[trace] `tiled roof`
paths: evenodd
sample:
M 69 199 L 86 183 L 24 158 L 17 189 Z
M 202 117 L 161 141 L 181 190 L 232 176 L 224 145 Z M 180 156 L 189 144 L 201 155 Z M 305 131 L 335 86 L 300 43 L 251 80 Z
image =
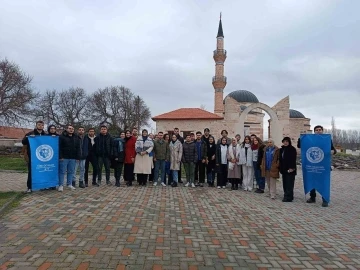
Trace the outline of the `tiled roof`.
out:
M 22 139 L 25 135 L 27 133 L 31 131 L 33 129 L 21 128 L 10 127 L 4 126 L 0 126 L 0 136 L 1 138 L 18 139 Z
M 182 108 L 162 114 L 159 115 L 152 118 L 152 120 L 156 121 L 159 120 L 172 120 L 193 119 L 223 119 L 223 117 L 221 117 L 215 114 L 199 108 Z

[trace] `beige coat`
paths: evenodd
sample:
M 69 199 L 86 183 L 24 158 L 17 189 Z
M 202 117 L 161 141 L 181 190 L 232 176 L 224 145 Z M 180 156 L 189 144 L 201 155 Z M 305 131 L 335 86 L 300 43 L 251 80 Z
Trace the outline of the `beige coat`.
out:
M 151 171 L 153 167 L 153 157 L 151 153 L 153 149 L 153 143 L 151 139 L 149 138 L 144 142 L 142 141 L 142 137 L 140 136 L 137 140 L 135 147 L 136 151 L 135 161 L 134 168 L 134 173 L 139 174 L 151 174 Z M 141 151 L 146 151 L 146 154 L 142 156 L 140 154 Z
M 182 159 L 183 149 L 181 142 L 178 140 L 173 144 L 174 143 L 170 142 L 170 161 L 171 165 L 170 166 L 170 170 L 180 170 L 180 163 Z

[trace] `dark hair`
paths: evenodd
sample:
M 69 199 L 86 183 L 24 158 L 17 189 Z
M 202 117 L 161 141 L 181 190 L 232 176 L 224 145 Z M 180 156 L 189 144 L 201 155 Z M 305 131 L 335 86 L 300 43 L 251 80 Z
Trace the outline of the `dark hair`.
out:
M 83 128 L 85 131 L 85 127 L 83 126 L 79 126 L 78 129 Z
M 208 131 L 206 132 L 210 132 L 209 128 L 205 128 L 204 131 L 204 132 Z
M 250 137 L 258 137 L 254 134 L 251 134 Z
M 36 121 L 36 125 L 37 124 L 39 123 L 44 124 L 44 121 L 40 120 Z
M 224 131 L 228 136 L 228 131 L 227 130 L 222 130 L 221 133 L 221 135 Z
M 127 132 L 131 133 L 131 132 L 128 128 L 126 131 L 125 129 L 125 135 Z
M 68 124 L 66 127 L 66 128 L 73 127 L 75 127 L 71 124 Z
M 254 140 L 255 138 L 257 140 L 259 145 L 262 145 L 263 143 L 263 142 L 259 137 L 255 136 Z
M 132 130 L 138 130 L 138 128 L 134 127 L 133 126 Z
M 124 131 L 120 131 L 119 135 L 120 134 L 122 134 L 122 133 L 126 134 L 126 132 Z
M 195 136 L 195 134 L 194 133 L 190 133 L 189 136 Z
M 92 128 L 92 127 L 88 129 L 88 133 L 90 130 L 94 130 L 95 132 L 95 128 Z
M 200 134 L 201 135 L 203 134 L 199 131 L 198 132 L 197 130 L 196 135 Z
M 247 137 L 250 143 L 251 141 L 251 136 L 248 135 L 244 137 L 244 140 L 242 144 L 245 145 L 245 141 Z
M 190 134 L 186 134 L 185 138 L 190 137 L 192 136 Z
M 108 129 L 109 128 L 105 125 L 101 125 L 100 128 L 104 128 Z
M 170 139 L 170 135 L 167 133 L 164 134 L 164 138 L 165 140 L 166 136 L 169 136 Z
M 148 130 L 147 129 L 143 129 L 141 133 L 142 134 L 145 130 L 148 134 Z
M 157 133 L 159 134 L 165 134 L 161 131 L 159 132 Z
M 288 141 L 289 145 L 292 145 L 290 137 L 284 137 L 282 141 L 282 142 L 287 141 Z
M 174 130 L 179 130 L 179 128 L 175 127 Z
M 318 125 L 314 127 L 314 133 L 317 128 L 321 128 L 322 132 L 323 131 L 323 127 L 324 126 Z

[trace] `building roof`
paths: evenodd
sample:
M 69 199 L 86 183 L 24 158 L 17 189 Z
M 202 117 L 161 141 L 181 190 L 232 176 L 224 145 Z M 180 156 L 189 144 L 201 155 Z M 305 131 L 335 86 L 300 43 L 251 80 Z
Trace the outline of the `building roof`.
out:
M 218 29 L 217 38 L 220 37 L 224 37 L 222 25 L 222 21 L 220 16 L 219 26 Z
M 305 116 L 300 112 L 296 110 L 290 109 L 289 110 L 289 117 L 292 118 L 305 118 Z
M 23 128 L 19 128 L 4 126 L 0 126 L 0 137 L 4 138 L 13 139 L 22 139 L 25 135 L 27 133 L 33 130 L 31 129 Z
M 223 119 L 223 117 L 218 116 L 218 115 L 199 108 L 182 108 L 162 114 L 159 115 L 152 118 L 152 120 L 156 121 L 159 120 L 175 120 L 194 119 L 206 119 L 204 120 L 211 119 Z
M 259 101 L 257 97 L 252 93 L 250 91 L 244 90 L 236 90 L 227 95 L 228 96 L 234 99 L 238 102 L 244 102 L 255 103 L 259 103 Z

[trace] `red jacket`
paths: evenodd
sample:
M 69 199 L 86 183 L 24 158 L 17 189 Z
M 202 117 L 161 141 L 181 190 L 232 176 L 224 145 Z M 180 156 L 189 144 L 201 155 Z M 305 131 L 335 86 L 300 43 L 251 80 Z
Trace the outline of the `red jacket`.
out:
M 136 155 L 135 146 L 137 139 L 136 137 L 132 136 L 126 141 L 125 146 L 125 159 L 124 163 L 127 164 L 131 164 L 135 163 L 130 159 L 135 158 Z

